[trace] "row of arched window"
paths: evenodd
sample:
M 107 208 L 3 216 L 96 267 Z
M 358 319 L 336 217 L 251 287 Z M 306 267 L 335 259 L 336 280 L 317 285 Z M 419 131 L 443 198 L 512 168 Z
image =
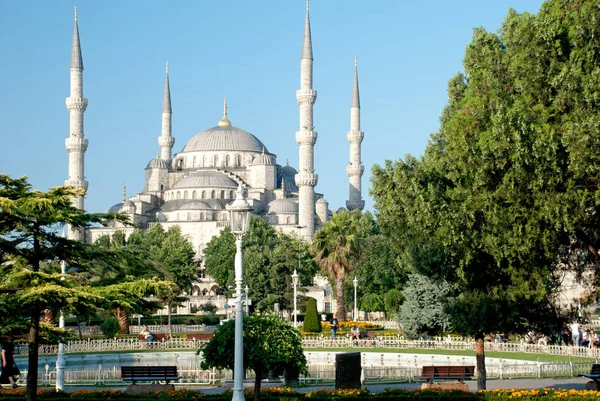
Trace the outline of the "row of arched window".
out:
M 219 190 L 221 191 L 214 190 L 210 191 L 206 190 L 199 191 L 193 190 L 191 191 L 186 190 L 182 191 L 173 191 L 167 194 L 167 200 L 192 199 L 235 199 L 235 190 Z
M 205 154 L 199 157 L 197 156 L 181 158 L 176 161 L 176 169 L 202 167 L 243 167 L 243 158 L 241 154 L 233 155 L 226 154 L 223 158 L 219 154 L 215 154 L 211 157 Z
M 213 212 L 191 212 L 183 213 L 177 212 L 175 215 L 175 221 L 182 221 L 181 218 L 185 219 L 184 221 L 213 221 Z M 216 215 L 217 221 L 228 221 L 228 212 L 224 212 Z

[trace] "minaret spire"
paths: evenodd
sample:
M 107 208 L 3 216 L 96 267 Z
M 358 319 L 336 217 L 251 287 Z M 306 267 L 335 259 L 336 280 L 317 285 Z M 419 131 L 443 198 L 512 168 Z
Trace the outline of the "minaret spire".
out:
M 350 116 L 350 131 L 346 134 L 350 145 L 350 163 L 346 168 L 349 179 L 349 198 L 346 202 L 346 207 L 350 210 L 358 209 L 363 210 L 365 202 L 362 198 L 361 180 L 364 170 L 361 160 L 361 144 L 365 135 L 360 129 L 360 104 L 357 63 L 357 58 L 355 55 L 354 64 L 354 78 L 352 94 L 352 98 Z
M 124 183 L 123 188 L 123 198 L 122 203 L 125 203 L 127 199 L 127 192 L 126 183 Z
M 309 4 L 307 0 L 304 33 L 301 58 L 301 88 L 295 92 L 300 110 L 300 119 L 299 130 L 296 134 L 296 140 L 299 146 L 299 171 L 295 177 L 296 183 L 299 188 L 299 225 L 302 226 L 301 235 L 306 241 L 311 242 L 315 231 L 314 222 L 315 211 L 314 188 L 318 181 L 318 177 L 314 172 L 314 145 L 317 139 L 317 134 L 314 130 L 313 117 L 313 106 L 317 97 L 317 93 L 313 88 L 313 57 L 310 25 Z
M 227 115 L 227 99 L 228 98 L 224 97 L 223 114 L 223 118 L 219 121 L 218 126 L 221 127 L 227 126 L 231 126 L 231 122 L 228 120 Z
M 161 159 L 168 161 L 172 159 L 172 150 L 175 140 L 172 136 L 172 112 L 170 91 L 169 70 L 169 64 L 166 60 L 165 75 L 165 80 L 163 100 L 162 119 L 162 124 L 161 135 L 158 140 L 161 151 Z
M 66 148 L 69 154 L 68 178 L 64 181 L 66 185 L 87 190 L 89 183 L 85 180 L 84 167 L 84 158 L 88 145 L 88 140 L 84 138 L 84 113 L 87 107 L 88 101 L 84 96 L 83 91 L 83 64 L 78 25 L 78 17 L 77 10 L 75 7 L 74 12 L 74 31 L 72 45 L 70 69 L 70 96 L 66 98 L 66 105 L 69 111 L 70 118 L 69 123 L 69 135 L 65 142 Z M 84 241 L 84 231 L 81 229 L 69 227 L 68 238 L 73 240 Z M 80 209 L 84 209 L 84 196 L 77 196 L 72 202 L 74 206 Z

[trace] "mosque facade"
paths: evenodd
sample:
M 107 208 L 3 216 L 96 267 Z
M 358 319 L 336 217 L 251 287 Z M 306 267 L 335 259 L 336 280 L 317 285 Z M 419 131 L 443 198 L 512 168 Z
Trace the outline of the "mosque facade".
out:
M 300 236 L 309 242 L 331 215 L 326 198 L 314 190 L 318 180 L 314 162 L 314 149 L 318 135 L 314 129 L 313 110 L 318 94 L 313 87 L 313 57 L 309 10 L 307 2 L 300 66 L 300 87 L 296 92 L 299 109 L 299 129 L 295 136 L 299 151 L 299 169 L 283 163 L 253 134 L 232 124 L 228 117 L 225 98 L 222 117 L 216 126 L 200 132 L 190 138 L 178 153 L 172 153 L 176 142 L 172 132 L 172 110 L 168 66 L 167 62 L 163 99 L 161 136 L 157 139 L 161 152 L 148 162 L 144 170 L 144 188 L 140 193 L 127 198 L 125 188 L 122 201 L 110 207 L 107 211 L 126 214 L 134 226 L 125 226 L 116 221 L 109 226 L 69 231 L 68 237 L 80 241 L 93 242 L 103 235 L 111 235 L 119 229 L 127 236 L 136 228 L 146 230 L 159 223 L 166 229 L 177 224 L 195 248 L 200 265 L 204 248 L 209 241 L 230 223 L 226 206 L 234 201 L 236 189 L 241 186 L 253 209 L 253 214 L 264 219 L 282 233 Z M 84 156 L 89 142 L 84 136 L 84 115 L 88 102 L 83 93 L 83 62 L 76 11 L 75 18 L 71 63 L 71 90 L 66 102 L 70 117 L 70 132 L 65 144 L 69 155 L 69 176 L 64 184 L 87 189 L 88 183 L 84 179 Z M 356 61 L 350 112 L 350 130 L 348 134 L 350 161 L 346 168 L 349 178 L 349 196 L 345 206 L 349 209 L 361 209 L 365 206 L 361 191 L 361 181 L 364 170 L 361 160 L 361 144 L 365 134 L 360 129 L 360 106 Z M 218 288 L 209 277 L 202 277 L 192 290 L 192 296 L 217 296 Z M 315 295 L 321 310 L 325 310 L 328 294 L 318 286 Z M 77 207 L 84 209 L 84 198 L 73 200 Z

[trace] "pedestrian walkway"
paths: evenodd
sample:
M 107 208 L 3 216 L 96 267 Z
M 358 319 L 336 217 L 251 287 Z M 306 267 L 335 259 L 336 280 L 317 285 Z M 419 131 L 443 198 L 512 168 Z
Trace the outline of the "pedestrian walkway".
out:
M 557 379 L 516 379 L 494 380 L 487 380 L 487 390 L 504 389 L 539 389 L 543 388 L 584 390 L 588 379 L 584 378 L 561 378 Z M 366 386 L 371 392 L 376 393 L 380 392 L 387 388 L 420 389 L 422 383 L 401 383 L 375 384 Z M 176 389 L 184 389 L 197 390 L 206 394 L 217 394 L 222 392 L 226 389 L 225 387 L 181 385 L 181 386 L 176 385 Z M 126 385 L 120 386 L 105 386 L 101 387 L 89 386 L 65 386 L 65 391 L 72 392 L 82 390 L 118 390 L 125 391 Z M 333 389 L 336 387 L 324 385 L 322 386 L 315 386 L 296 388 L 294 390 L 305 393 L 319 389 Z M 467 381 L 470 391 L 476 391 L 477 387 L 477 381 Z

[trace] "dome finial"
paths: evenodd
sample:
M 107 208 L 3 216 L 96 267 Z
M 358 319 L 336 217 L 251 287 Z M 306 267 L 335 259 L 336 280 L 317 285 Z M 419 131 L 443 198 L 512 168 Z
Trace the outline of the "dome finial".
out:
M 127 194 L 126 190 L 127 192 L 126 187 L 126 183 L 124 183 L 123 188 L 123 203 L 127 202 L 126 201 L 126 192 Z
M 231 126 L 231 124 L 227 117 L 227 99 L 228 98 L 224 97 L 223 116 L 223 118 L 219 121 L 218 125 L 219 127 L 226 126 Z

